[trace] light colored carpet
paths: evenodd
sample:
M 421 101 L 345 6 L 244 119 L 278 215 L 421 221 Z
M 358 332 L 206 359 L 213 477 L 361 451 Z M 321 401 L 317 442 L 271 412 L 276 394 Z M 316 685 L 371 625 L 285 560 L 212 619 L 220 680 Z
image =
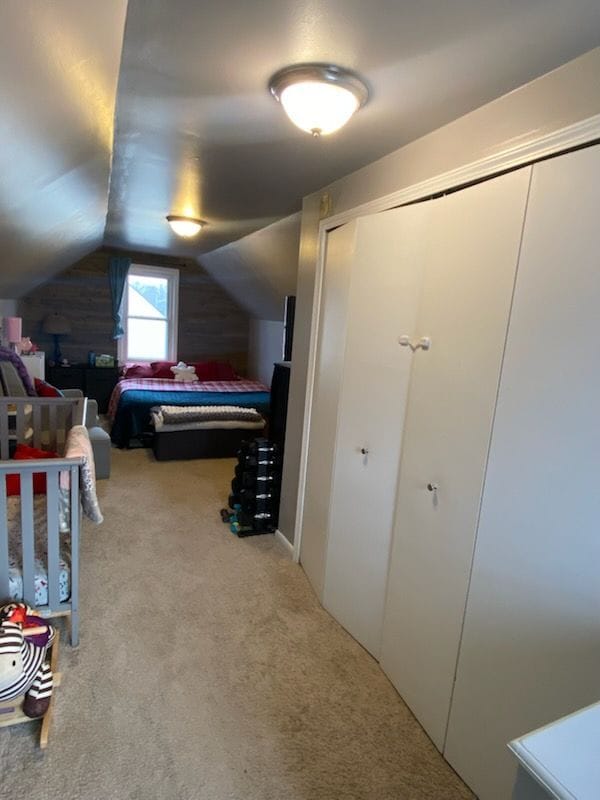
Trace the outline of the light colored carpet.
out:
M 372 658 L 319 606 L 301 569 L 291 561 L 272 535 L 237 540 L 220 521 L 219 510 L 226 502 L 234 461 L 154 462 L 148 450 L 113 451 L 113 476 L 98 485 L 106 523 L 98 527 L 86 523 L 82 547 L 81 642 L 79 649 L 61 648 L 62 685 L 58 690 L 48 751 L 37 750 L 37 722 L 0 732 L 0 795 L 6 799 L 81 800 L 120 799 L 203 800 L 401 800 L 469 798 L 473 797 L 433 747 Z

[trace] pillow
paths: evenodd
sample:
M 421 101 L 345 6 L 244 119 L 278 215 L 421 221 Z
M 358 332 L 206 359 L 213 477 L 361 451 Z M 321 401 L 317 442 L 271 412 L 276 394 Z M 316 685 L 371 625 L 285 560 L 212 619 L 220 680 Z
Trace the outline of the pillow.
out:
M 13 455 L 13 460 L 24 460 L 41 459 L 58 458 L 59 454 L 55 452 L 38 449 L 22 444 L 18 444 Z M 13 496 L 20 495 L 20 475 L 15 473 L 6 475 L 6 480 L 7 496 Z M 33 473 L 33 490 L 34 494 L 46 494 L 46 473 Z
M 214 362 L 198 362 L 194 364 L 196 374 L 199 381 L 211 381 L 216 380 L 217 371 L 214 367 Z
M 125 368 L 123 375 L 124 378 L 150 378 L 155 377 L 153 369 L 151 364 L 133 364 Z
M 159 378 L 166 378 L 173 379 L 173 374 L 171 371 L 171 367 L 176 366 L 178 362 L 170 361 L 161 361 L 159 362 L 152 362 L 150 366 L 151 366 L 152 370 L 152 377 Z
M 240 380 L 239 376 L 235 372 L 233 368 L 229 363 L 225 362 L 214 362 L 217 369 L 217 380 L 224 381 L 231 381 Z
M 63 393 L 57 388 L 45 381 L 34 377 L 34 384 L 37 396 L 42 397 L 64 397 Z
M 239 380 L 231 365 L 225 362 L 207 361 L 209 362 L 199 362 L 195 364 L 196 373 L 199 381 L 218 381 Z

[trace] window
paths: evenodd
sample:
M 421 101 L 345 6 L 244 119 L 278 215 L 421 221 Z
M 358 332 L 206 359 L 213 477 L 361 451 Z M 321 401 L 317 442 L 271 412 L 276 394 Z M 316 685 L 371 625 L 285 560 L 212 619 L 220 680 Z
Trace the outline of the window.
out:
M 121 363 L 135 361 L 155 361 L 166 360 L 175 361 L 177 357 L 178 302 L 179 270 L 139 265 L 132 265 L 129 270 L 121 308 L 122 323 L 125 333 L 118 343 L 118 356 Z

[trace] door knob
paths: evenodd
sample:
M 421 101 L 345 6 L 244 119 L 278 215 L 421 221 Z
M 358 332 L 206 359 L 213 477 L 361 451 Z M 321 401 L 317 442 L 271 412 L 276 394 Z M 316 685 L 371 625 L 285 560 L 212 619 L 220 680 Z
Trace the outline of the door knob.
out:
M 360 447 L 360 452 L 362 455 L 366 455 L 369 453 L 369 449 L 364 447 L 362 447 L 361 449 Z
M 427 486 L 428 491 L 432 492 L 436 492 L 438 489 L 438 488 L 437 484 L 428 483 Z
M 398 342 L 401 346 L 410 348 L 414 352 L 420 348 L 424 350 L 429 350 L 431 346 L 431 341 L 430 337 L 425 336 L 414 342 L 410 340 L 410 336 L 406 335 L 403 335 L 398 338 Z

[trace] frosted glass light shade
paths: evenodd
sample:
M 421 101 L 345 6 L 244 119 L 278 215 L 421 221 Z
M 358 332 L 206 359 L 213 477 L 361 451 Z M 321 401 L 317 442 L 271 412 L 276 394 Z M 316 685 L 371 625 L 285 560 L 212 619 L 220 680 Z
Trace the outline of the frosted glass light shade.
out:
M 300 128 L 316 137 L 330 134 L 340 129 L 368 99 L 368 88 L 356 74 L 333 65 L 313 63 L 289 66 L 274 74 L 269 83 L 270 92 L 282 105 L 292 122 Z
M 201 229 L 206 223 L 201 220 L 189 217 L 174 215 L 168 215 L 166 218 L 173 232 L 184 238 L 191 238 L 198 234 Z
M 299 128 L 314 135 L 328 135 L 345 125 L 359 107 L 358 99 L 348 89 L 334 84 L 320 83 L 313 81 L 306 81 L 287 86 L 282 92 L 280 101 L 290 119 Z

